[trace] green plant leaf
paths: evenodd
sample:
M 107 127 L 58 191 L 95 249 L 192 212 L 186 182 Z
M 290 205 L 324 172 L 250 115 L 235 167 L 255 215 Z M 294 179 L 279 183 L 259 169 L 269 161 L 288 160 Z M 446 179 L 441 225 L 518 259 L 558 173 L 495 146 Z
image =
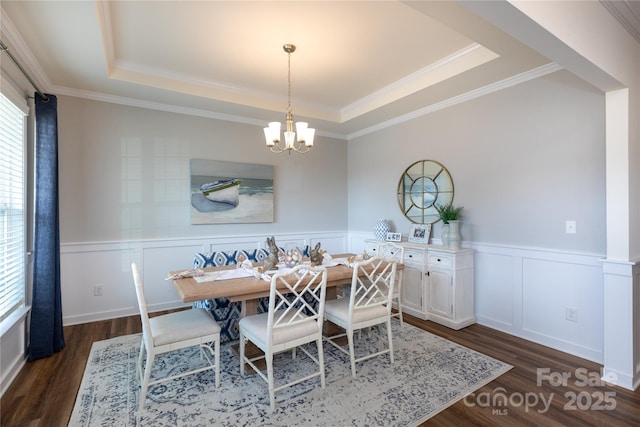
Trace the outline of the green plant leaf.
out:
M 464 207 L 456 207 L 451 203 L 443 205 L 435 205 L 435 209 L 436 209 L 440 218 L 444 224 L 449 224 L 449 221 L 455 220 L 459 220 L 461 217 L 461 212 Z

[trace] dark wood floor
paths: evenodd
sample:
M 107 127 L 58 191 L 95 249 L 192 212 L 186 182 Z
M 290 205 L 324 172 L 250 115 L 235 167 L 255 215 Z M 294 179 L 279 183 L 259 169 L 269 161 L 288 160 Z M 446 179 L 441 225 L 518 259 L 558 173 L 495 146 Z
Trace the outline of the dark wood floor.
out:
M 433 333 L 513 365 L 513 369 L 477 391 L 475 395 L 457 403 L 432 418 L 422 425 L 440 426 L 637 426 L 640 419 L 640 391 L 632 392 L 621 388 L 599 383 L 600 365 L 478 325 L 473 325 L 459 331 L 454 331 L 431 322 L 417 319 L 407 315 L 405 321 Z M 92 343 L 97 341 L 142 331 L 138 316 L 65 327 L 66 348 L 52 357 L 27 364 L 0 400 L 1 426 L 44 426 L 48 427 L 67 426 L 70 417 Z M 552 384 L 548 379 L 538 384 L 538 369 L 548 369 L 548 378 L 555 379 L 566 373 L 570 375 L 565 385 Z M 495 399 L 501 395 L 507 398 L 506 406 Z M 587 381 L 592 385 L 582 385 Z

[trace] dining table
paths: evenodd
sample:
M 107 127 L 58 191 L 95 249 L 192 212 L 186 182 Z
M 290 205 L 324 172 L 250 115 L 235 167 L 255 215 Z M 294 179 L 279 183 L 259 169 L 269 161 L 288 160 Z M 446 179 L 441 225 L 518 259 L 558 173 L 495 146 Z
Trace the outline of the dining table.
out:
M 262 263 L 254 263 L 249 265 L 245 264 L 244 273 L 240 265 L 230 265 L 204 268 L 200 271 L 189 270 L 188 272 L 173 271 L 168 272 L 173 284 L 183 302 L 193 302 L 201 300 L 220 298 L 227 298 L 233 302 L 241 302 L 241 317 L 257 314 L 258 298 L 269 297 L 271 282 L 270 277 L 276 270 L 261 272 Z M 339 287 L 352 284 L 353 270 L 349 265 L 358 257 L 353 254 L 337 254 L 323 259 L 323 264 L 327 269 L 327 281 L 325 299 L 337 299 Z M 329 322 L 325 322 L 324 331 L 325 336 L 333 336 L 338 334 L 341 328 Z M 246 348 L 247 355 L 253 358 L 261 353 L 257 347 L 249 344 Z M 239 357 L 238 343 L 230 347 L 232 351 Z M 398 262 L 397 270 L 403 269 L 404 265 Z M 278 268 L 285 268 L 282 264 Z M 184 275 L 191 277 L 180 277 Z
M 228 298 L 231 302 L 242 302 L 241 317 L 257 313 L 258 298 L 268 297 L 270 289 L 270 275 L 276 271 L 268 271 L 266 276 L 262 275 L 235 273 L 239 270 L 238 265 L 228 265 L 202 269 L 202 276 L 190 277 L 180 277 L 180 271 L 173 271 L 169 273 L 173 284 L 183 302 L 193 302 L 201 300 L 220 298 Z M 339 287 L 352 284 L 353 269 L 349 265 L 349 260 L 353 260 L 354 254 L 338 254 L 326 259 L 322 262 L 327 268 L 327 282 L 326 299 L 333 299 L 337 298 Z M 261 266 L 260 262 L 252 264 L 253 270 L 259 270 Z M 403 265 L 399 264 L 397 268 L 401 269 Z

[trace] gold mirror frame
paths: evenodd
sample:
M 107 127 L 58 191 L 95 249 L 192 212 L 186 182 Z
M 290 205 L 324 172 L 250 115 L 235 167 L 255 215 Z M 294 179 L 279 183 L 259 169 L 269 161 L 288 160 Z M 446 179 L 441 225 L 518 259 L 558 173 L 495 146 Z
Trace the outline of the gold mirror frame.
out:
M 413 223 L 420 224 L 430 224 L 436 222 L 440 219 L 435 205 L 447 205 L 453 201 L 454 191 L 453 181 L 449 172 L 443 165 L 436 161 L 430 160 L 420 160 L 409 166 L 401 176 L 398 186 L 398 202 L 401 210 L 406 218 Z

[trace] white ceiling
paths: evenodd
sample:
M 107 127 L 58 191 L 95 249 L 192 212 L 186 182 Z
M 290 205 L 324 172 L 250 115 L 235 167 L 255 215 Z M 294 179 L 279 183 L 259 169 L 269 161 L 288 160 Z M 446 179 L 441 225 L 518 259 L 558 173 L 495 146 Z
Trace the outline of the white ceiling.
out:
M 460 100 L 557 70 L 556 65 L 454 2 L 344 1 L 27 1 L 2 0 L 2 40 L 27 69 L 41 89 L 48 92 L 188 113 L 259 125 L 275 120 L 283 121 L 287 103 L 287 56 L 281 45 L 292 42 L 298 49 L 291 55 L 293 117 L 306 120 L 322 135 L 348 139 L 380 127 Z M 0 58 L 5 68 L 6 56 Z

